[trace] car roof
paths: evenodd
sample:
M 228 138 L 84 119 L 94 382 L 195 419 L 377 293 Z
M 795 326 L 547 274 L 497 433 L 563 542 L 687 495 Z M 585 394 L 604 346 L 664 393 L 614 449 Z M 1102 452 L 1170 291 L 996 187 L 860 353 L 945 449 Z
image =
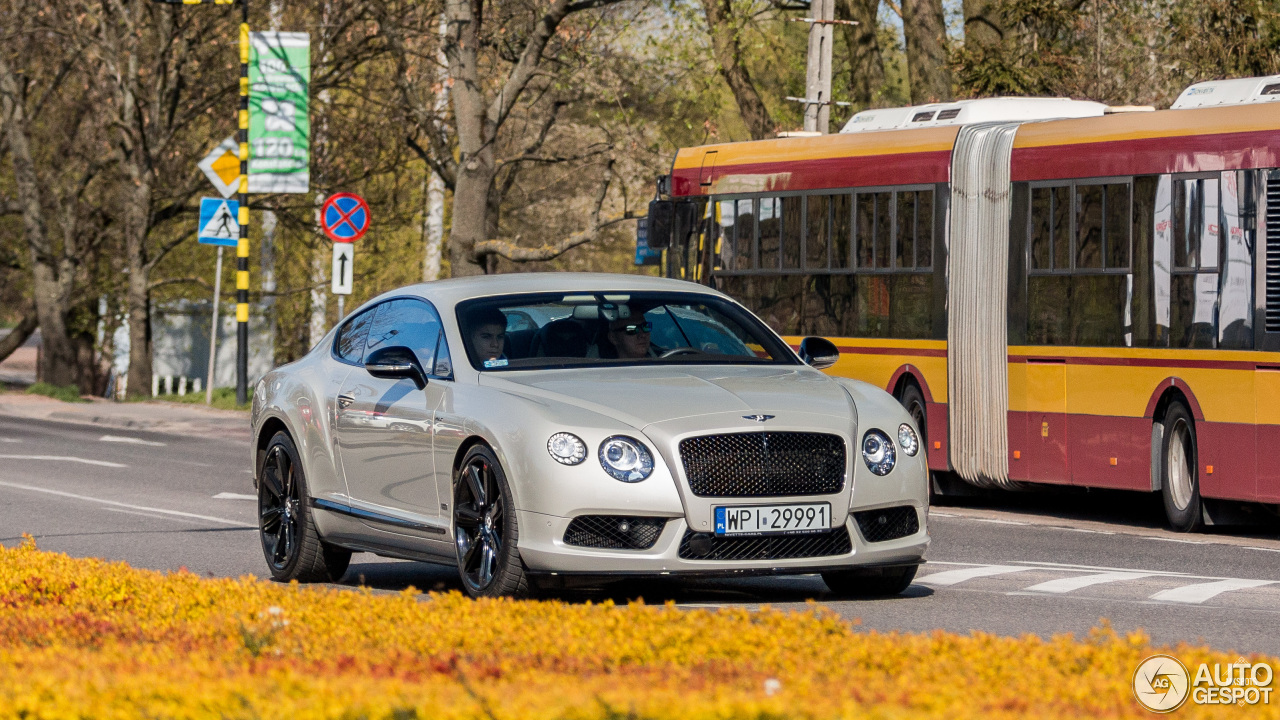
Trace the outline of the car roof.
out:
M 650 292 L 657 291 L 698 293 L 726 297 L 714 289 L 691 282 L 643 275 L 596 273 L 563 273 L 539 272 L 535 273 L 517 273 L 456 278 L 420 283 L 395 289 L 372 299 L 366 306 L 387 297 L 416 295 L 429 299 L 442 310 L 469 299 L 511 294 L 551 292 L 569 293 L 610 292 Z

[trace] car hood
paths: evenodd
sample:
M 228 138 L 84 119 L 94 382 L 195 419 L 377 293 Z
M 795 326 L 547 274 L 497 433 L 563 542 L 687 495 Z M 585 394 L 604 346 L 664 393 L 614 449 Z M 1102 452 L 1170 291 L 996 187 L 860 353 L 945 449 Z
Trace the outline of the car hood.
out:
M 802 366 L 775 367 L 709 366 L 660 366 L 656 367 L 588 368 L 482 374 L 480 381 L 484 386 L 527 397 L 562 402 L 618 419 L 638 429 L 655 423 L 697 416 L 727 413 L 779 415 L 788 414 L 822 415 L 847 420 L 857 419 L 851 399 L 838 383 L 818 372 Z

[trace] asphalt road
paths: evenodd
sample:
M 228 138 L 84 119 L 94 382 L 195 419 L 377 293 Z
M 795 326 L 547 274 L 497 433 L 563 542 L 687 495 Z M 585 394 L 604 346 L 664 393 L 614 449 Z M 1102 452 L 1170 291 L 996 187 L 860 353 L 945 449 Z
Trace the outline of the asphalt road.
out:
M 624 584 L 559 594 L 563 599 L 672 600 L 683 606 L 731 605 L 797 607 L 812 599 L 874 631 L 976 630 L 1004 635 L 1073 633 L 1083 637 L 1104 618 L 1120 633 L 1143 628 L 1157 644 L 1202 643 L 1223 650 L 1280 653 L 1280 530 L 1269 528 L 1181 536 L 1161 529 L 1159 507 L 1150 496 L 1123 493 L 1035 494 L 1002 496 L 934 507 L 929 518 L 933 544 L 914 584 L 899 598 L 863 601 L 832 597 L 818 576 Z M 257 536 L 246 437 L 194 437 L 0 416 L 0 542 L 12 546 L 29 532 L 43 549 L 127 562 L 138 567 L 165 570 L 182 568 L 216 576 L 267 575 Z M 385 589 L 459 589 L 452 568 L 358 555 L 342 584 Z

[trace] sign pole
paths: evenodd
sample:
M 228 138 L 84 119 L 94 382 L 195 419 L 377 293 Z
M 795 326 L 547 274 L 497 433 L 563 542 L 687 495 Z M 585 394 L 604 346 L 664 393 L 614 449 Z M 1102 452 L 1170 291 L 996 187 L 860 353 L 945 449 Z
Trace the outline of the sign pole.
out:
M 238 128 L 240 171 L 238 199 L 240 233 L 237 248 L 237 336 L 236 399 L 237 405 L 247 404 L 248 346 L 248 329 L 249 311 L 248 300 L 249 278 L 248 270 L 249 244 L 248 234 L 249 208 L 247 199 L 249 179 L 248 170 L 249 84 L 250 37 L 248 0 L 240 0 L 241 10 L 241 20 L 239 37 L 240 69 Z
M 219 321 L 220 295 L 223 259 L 223 246 L 218 246 L 213 299 L 212 321 L 210 335 L 210 350 L 207 374 L 206 393 L 206 404 L 211 405 L 215 375 L 217 344 L 219 333 Z

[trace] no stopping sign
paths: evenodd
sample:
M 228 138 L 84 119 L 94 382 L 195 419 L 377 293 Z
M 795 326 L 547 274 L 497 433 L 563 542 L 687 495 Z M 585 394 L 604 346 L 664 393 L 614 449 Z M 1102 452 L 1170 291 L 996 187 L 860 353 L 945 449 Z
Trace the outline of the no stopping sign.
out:
M 338 193 L 331 196 L 323 203 L 321 213 L 321 224 L 324 232 L 334 243 L 352 243 L 364 236 L 370 224 L 370 214 L 368 206 L 363 198 L 352 193 Z

